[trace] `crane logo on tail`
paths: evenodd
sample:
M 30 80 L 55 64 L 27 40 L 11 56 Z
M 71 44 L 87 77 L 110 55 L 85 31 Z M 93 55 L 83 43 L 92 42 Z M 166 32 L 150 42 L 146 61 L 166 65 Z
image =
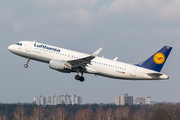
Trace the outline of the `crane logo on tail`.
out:
M 163 53 L 159 52 L 155 54 L 153 58 L 154 62 L 157 64 L 163 64 L 165 60 L 165 55 Z

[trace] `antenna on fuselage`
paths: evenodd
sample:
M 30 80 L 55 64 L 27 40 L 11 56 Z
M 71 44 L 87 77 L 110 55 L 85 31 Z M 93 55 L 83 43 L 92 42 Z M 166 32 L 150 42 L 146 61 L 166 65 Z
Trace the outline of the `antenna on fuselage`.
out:
M 113 59 L 115 61 L 119 58 L 117 57 Z

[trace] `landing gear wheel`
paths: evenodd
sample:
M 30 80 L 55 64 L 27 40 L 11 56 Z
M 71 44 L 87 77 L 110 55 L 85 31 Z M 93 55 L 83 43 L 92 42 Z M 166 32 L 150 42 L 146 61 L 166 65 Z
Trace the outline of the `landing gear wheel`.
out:
M 75 77 L 76 80 L 79 80 L 80 78 L 79 74 L 78 76 L 77 74 Z
M 79 67 L 77 70 L 77 75 L 76 73 L 75 79 L 80 81 L 83 82 L 84 81 L 83 72 L 79 70 Z M 79 76 L 79 71 L 81 74 L 81 76 Z
M 82 76 L 78 79 L 82 82 L 84 81 L 84 77 Z
M 25 68 L 28 68 L 28 64 L 30 60 L 31 59 L 27 58 L 27 64 L 24 65 Z
M 25 64 L 24 67 L 27 68 L 28 68 L 28 64 Z

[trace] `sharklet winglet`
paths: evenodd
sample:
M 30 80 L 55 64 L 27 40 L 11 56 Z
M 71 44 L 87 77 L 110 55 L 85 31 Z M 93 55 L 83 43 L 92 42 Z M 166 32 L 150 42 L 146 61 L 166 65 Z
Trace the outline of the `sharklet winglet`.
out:
M 99 54 L 102 49 L 102 47 L 100 48 L 95 52 L 91 55 L 91 56 L 95 57 Z

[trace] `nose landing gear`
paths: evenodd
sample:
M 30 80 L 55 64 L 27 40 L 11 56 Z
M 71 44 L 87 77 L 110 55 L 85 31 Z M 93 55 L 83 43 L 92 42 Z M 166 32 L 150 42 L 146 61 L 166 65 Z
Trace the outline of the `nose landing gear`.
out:
M 28 68 L 28 64 L 30 60 L 31 59 L 27 58 L 27 64 L 24 65 L 25 68 Z

